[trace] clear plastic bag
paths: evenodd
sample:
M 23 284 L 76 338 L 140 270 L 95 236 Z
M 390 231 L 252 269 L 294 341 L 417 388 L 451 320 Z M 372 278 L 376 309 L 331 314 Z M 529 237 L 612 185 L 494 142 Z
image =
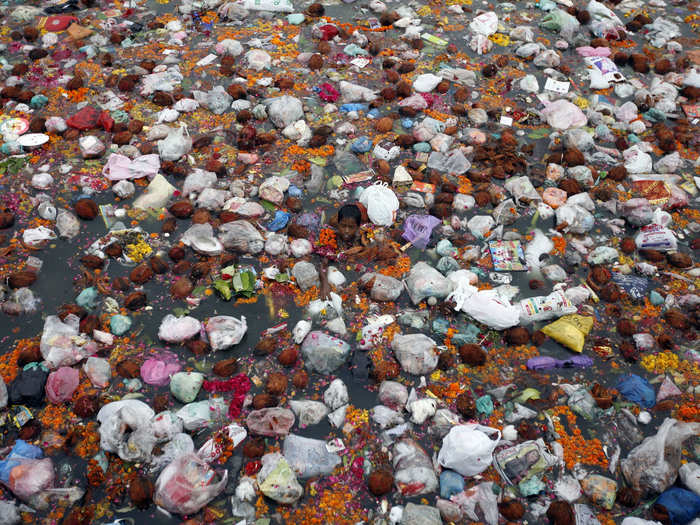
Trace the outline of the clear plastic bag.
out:
M 328 451 L 325 441 L 307 438 L 293 434 L 289 434 L 285 439 L 283 445 L 283 454 L 290 466 L 297 474 L 302 479 L 325 475 L 329 475 L 333 470 L 341 461 L 340 457 L 336 454 Z
M 408 497 L 431 493 L 438 489 L 438 479 L 435 473 L 431 459 L 417 442 L 409 438 L 403 438 L 394 445 L 392 461 L 395 473 L 395 483 L 402 494 Z
M 418 375 L 428 374 L 434 370 L 438 363 L 438 354 L 435 341 L 424 334 L 411 334 L 405 335 L 397 334 L 393 339 L 391 345 L 397 359 L 405 371 L 411 374 Z
M 395 301 L 400 295 L 404 287 L 402 282 L 390 276 L 376 273 L 369 273 L 362 276 L 360 280 L 361 284 L 371 284 L 370 295 L 373 300 L 380 301 Z
M 680 465 L 681 449 L 684 441 L 692 436 L 700 434 L 700 423 L 692 423 L 680 422 L 668 417 L 661 425 L 656 435 L 648 437 L 629 453 L 628 457 L 621 461 L 621 469 L 628 483 L 635 489 L 647 493 L 660 493 L 673 484 L 677 476 Z
M 104 388 L 108 386 L 111 378 L 111 368 L 108 360 L 92 356 L 87 359 L 83 369 L 93 385 L 99 388 Z
M 194 514 L 222 492 L 228 480 L 228 474 L 227 470 L 215 471 L 204 461 L 195 454 L 188 454 L 176 459 L 163 470 L 156 481 L 154 499 L 155 503 L 170 512 L 185 515 Z M 220 477 L 219 481 L 214 481 L 218 473 Z
M 131 399 L 127 399 L 110 403 L 102 407 L 97 416 L 97 420 L 100 424 L 100 445 L 103 450 L 118 454 L 120 458 L 126 461 L 143 462 L 150 461 L 153 448 L 157 441 L 151 420 L 154 414 L 153 410 L 143 402 Z
M 322 374 L 328 374 L 334 371 L 342 365 L 346 360 L 350 352 L 350 346 L 344 341 L 340 339 L 319 331 L 311 331 L 305 338 L 301 347 L 301 352 L 307 367 Z
M 256 254 L 263 250 L 264 246 L 264 239 L 258 230 L 251 224 L 243 219 L 222 224 L 220 227 L 219 237 L 224 247 L 246 253 Z
M 497 497 L 493 489 L 493 482 L 484 482 L 478 485 L 453 496 L 450 500 L 458 504 L 469 519 L 476 521 L 481 521 L 475 511 L 477 504 L 483 514 L 486 525 L 498 525 L 498 506 Z
M 404 281 L 410 298 L 413 303 L 417 304 L 427 297 L 435 297 L 439 299 L 447 297 L 452 291 L 452 283 L 438 271 L 427 263 L 421 261 L 413 266 L 408 276 Z

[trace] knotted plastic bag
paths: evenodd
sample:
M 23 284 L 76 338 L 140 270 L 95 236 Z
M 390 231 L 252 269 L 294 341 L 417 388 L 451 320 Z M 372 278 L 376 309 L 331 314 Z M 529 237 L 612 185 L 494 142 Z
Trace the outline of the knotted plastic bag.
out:
M 476 424 L 454 426 L 444 439 L 438 457 L 438 461 L 441 466 L 454 470 L 466 477 L 478 475 L 489 467 L 493 459 L 492 454 L 501 439 L 501 432 L 497 429 Z M 491 439 L 491 435 L 496 435 L 495 439 Z
M 165 161 L 176 161 L 189 152 L 192 148 L 192 140 L 189 135 L 184 126 L 171 130 L 165 138 L 157 142 L 160 158 Z

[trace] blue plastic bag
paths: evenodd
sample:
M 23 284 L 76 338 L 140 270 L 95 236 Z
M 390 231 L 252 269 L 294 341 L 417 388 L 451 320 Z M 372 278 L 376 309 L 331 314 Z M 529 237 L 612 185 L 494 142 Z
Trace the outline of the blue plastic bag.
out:
M 275 232 L 284 228 L 288 223 L 290 218 L 290 214 L 281 210 L 277 210 L 273 219 L 267 226 L 267 230 Z
M 656 395 L 654 390 L 647 380 L 637 375 L 632 374 L 620 380 L 616 387 L 620 394 L 627 399 L 640 405 L 646 408 L 652 408 L 655 404 Z
M 690 522 L 696 517 L 700 515 L 700 496 L 688 490 L 676 487 L 671 487 L 659 496 L 655 504 L 663 506 L 666 510 L 671 521 L 671 525 L 684 525 Z

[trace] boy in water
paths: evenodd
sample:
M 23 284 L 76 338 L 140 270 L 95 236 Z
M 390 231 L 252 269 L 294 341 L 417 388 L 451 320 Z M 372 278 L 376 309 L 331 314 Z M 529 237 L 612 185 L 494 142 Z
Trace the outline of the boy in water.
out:
M 338 235 L 337 234 L 338 249 L 343 250 L 351 248 L 355 246 L 358 240 L 358 234 L 362 219 L 362 213 L 359 207 L 354 204 L 346 204 L 340 208 L 337 214 L 337 224 L 336 228 Z M 330 291 L 330 287 L 327 277 L 327 259 L 322 256 L 320 276 L 321 286 L 320 293 L 322 298 L 328 298 Z

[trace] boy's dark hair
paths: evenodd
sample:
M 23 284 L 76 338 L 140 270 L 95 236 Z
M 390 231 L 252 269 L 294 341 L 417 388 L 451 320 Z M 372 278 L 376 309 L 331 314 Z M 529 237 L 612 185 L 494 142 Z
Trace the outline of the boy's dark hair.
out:
M 361 224 L 362 216 L 360 209 L 354 204 L 346 204 L 340 208 L 337 215 L 338 219 L 338 222 L 346 218 L 350 218 L 354 220 L 358 226 Z

